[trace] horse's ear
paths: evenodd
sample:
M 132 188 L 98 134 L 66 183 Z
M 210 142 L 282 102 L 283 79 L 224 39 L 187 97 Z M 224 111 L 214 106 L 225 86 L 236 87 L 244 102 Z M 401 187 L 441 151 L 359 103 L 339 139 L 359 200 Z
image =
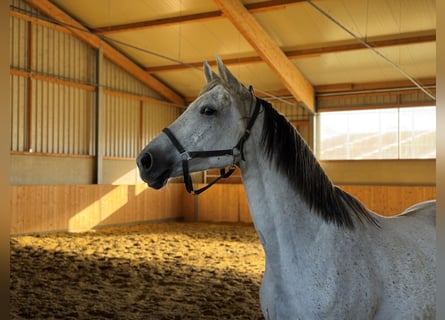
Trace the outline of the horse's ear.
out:
M 221 78 L 227 82 L 232 88 L 238 88 L 239 86 L 239 82 L 237 79 L 229 70 L 223 63 L 220 57 L 218 56 L 217 55 L 216 59 L 218 67 L 218 70 Z
M 206 78 L 207 82 L 208 83 L 214 79 L 219 77 L 211 68 L 207 61 L 204 61 L 203 66 L 204 73 Z

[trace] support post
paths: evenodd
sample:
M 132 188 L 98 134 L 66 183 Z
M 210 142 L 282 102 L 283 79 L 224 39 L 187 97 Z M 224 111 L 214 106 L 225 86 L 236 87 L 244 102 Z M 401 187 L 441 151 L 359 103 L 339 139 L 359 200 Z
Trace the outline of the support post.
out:
M 95 151 L 96 155 L 95 160 L 95 184 L 103 184 L 103 162 L 105 142 L 104 136 L 103 113 L 103 98 L 102 77 L 103 55 L 103 48 L 104 47 L 100 46 L 97 52 L 96 73 L 96 79 L 97 77 L 96 85 L 95 122 Z
M 33 142 L 34 144 L 33 137 L 33 111 L 33 81 L 32 76 L 28 76 L 26 82 L 27 80 L 27 111 L 26 115 L 27 119 L 26 138 L 24 151 L 33 152 Z M 33 25 L 31 21 L 28 21 L 27 25 L 28 25 L 28 41 L 27 64 L 27 68 L 30 73 L 33 69 L 33 56 L 34 52 L 33 43 Z

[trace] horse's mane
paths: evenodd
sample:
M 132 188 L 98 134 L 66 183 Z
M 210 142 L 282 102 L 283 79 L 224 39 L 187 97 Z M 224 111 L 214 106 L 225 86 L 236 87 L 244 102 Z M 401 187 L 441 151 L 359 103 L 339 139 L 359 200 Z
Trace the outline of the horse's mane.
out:
M 267 158 L 272 161 L 278 171 L 288 177 L 292 184 L 310 208 L 314 210 L 324 220 L 342 227 L 353 229 L 354 225 L 353 214 L 362 222 L 366 221 L 377 225 L 376 221 L 362 203 L 355 198 L 332 183 L 324 171 L 308 146 L 293 126 L 266 101 L 261 100 L 264 112 L 264 122 L 261 138 L 265 153 Z

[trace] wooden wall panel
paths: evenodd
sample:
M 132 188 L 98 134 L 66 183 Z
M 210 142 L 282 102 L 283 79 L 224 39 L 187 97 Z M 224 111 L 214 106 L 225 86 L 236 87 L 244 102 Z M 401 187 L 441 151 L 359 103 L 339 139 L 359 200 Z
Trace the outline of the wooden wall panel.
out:
M 225 222 L 238 222 L 251 223 L 252 221 L 243 184 L 216 184 L 197 197 L 195 210 L 196 210 L 194 218 L 198 221 Z M 204 187 L 203 183 L 199 188 Z
M 380 214 L 388 216 L 395 215 L 412 205 L 422 201 L 434 199 L 436 198 L 436 186 L 391 186 L 369 185 L 339 185 L 342 189 L 358 198 L 361 201 L 370 209 Z
M 189 195 L 182 184 L 171 183 L 161 190 L 152 190 L 144 184 L 132 185 L 55 185 L 35 186 L 31 185 L 11 187 L 11 234 L 15 234 L 66 230 L 76 232 L 112 225 L 128 224 L 146 221 L 156 221 L 168 219 L 184 219 L 188 221 L 238 222 L 252 223 L 252 221 L 243 185 L 239 184 L 217 184 L 198 196 Z M 397 214 L 415 203 L 435 198 L 436 192 L 434 186 L 401 186 L 345 185 L 340 187 L 358 198 L 370 209 L 380 214 L 387 216 Z
M 217 184 L 198 196 L 197 213 L 198 221 L 227 222 L 236 222 L 240 221 L 240 213 L 239 209 L 240 197 L 240 192 L 239 190 L 241 185 L 237 184 Z M 206 185 L 199 185 L 200 188 Z
M 104 226 L 134 223 L 144 221 L 152 221 L 181 218 L 186 215 L 188 210 L 193 210 L 193 197 L 186 197 L 182 184 L 171 184 L 159 191 L 150 189 L 145 185 L 138 185 L 57 185 L 35 186 L 11 186 L 11 204 L 12 208 L 11 227 L 11 234 L 57 231 L 82 231 Z
M 433 186 L 436 182 L 436 159 L 413 159 L 395 160 L 364 160 L 320 161 L 321 165 L 330 179 L 334 184 L 351 186 L 358 185 L 372 185 L 376 186 L 380 185 L 395 186 Z
M 341 188 L 356 197 L 370 209 L 382 215 L 388 216 L 395 215 L 414 204 L 426 200 L 435 199 L 436 193 L 434 186 L 390 186 L 368 185 L 342 185 Z M 197 197 L 197 210 L 194 219 L 198 221 L 229 222 L 252 222 L 247 200 L 243 185 L 239 184 L 217 184 L 210 189 Z

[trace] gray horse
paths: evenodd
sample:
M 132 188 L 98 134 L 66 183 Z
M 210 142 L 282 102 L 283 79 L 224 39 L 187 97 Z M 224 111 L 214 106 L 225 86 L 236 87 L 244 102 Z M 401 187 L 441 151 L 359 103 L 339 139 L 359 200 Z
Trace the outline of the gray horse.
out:
M 137 160 L 141 178 L 155 189 L 163 187 L 169 178 L 183 175 L 189 192 L 194 192 L 189 173 L 214 168 L 239 166 L 255 227 L 265 251 L 266 265 L 260 291 L 261 308 L 266 319 L 404 319 L 434 319 L 435 312 L 435 200 L 417 204 L 394 218 L 385 218 L 366 209 L 358 200 L 332 184 L 307 145 L 290 123 L 267 102 L 254 96 L 253 92 L 240 83 L 217 58 L 219 75 L 213 72 L 208 64 L 204 62 L 204 71 L 207 83 L 198 97 L 181 116 L 143 149 Z

